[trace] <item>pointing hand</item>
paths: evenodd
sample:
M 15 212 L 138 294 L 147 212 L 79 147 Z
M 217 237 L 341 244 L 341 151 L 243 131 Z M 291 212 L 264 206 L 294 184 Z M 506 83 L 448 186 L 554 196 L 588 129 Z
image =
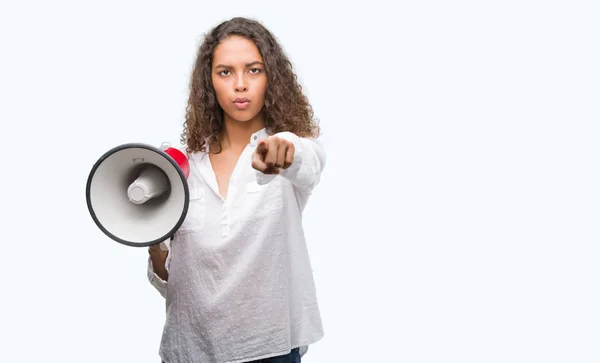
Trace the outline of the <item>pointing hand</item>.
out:
M 294 153 L 295 149 L 292 142 L 276 136 L 271 136 L 260 141 L 257 146 L 252 158 L 252 166 L 253 168 L 266 174 L 279 174 L 281 168 L 286 169 L 292 165 L 294 158 Z

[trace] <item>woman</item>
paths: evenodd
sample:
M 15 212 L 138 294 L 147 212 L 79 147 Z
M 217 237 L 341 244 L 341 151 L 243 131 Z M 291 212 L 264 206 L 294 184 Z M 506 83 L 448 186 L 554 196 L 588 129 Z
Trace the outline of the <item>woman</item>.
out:
M 258 22 L 243 18 L 234 18 L 217 26 L 207 34 L 199 50 L 193 72 L 182 142 L 186 144 L 191 170 L 189 178 L 190 204 L 187 217 L 165 252 L 158 245 L 150 248 L 148 278 L 166 299 L 166 318 L 159 354 L 165 363 L 222 362 L 299 362 L 309 345 L 321 339 L 323 332 L 310 263 L 302 227 L 302 213 L 312 191 L 318 183 L 325 164 L 325 152 L 317 141 L 319 129 L 313 119 L 313 112 L 297 81 L 291 64 L 272 34 Z

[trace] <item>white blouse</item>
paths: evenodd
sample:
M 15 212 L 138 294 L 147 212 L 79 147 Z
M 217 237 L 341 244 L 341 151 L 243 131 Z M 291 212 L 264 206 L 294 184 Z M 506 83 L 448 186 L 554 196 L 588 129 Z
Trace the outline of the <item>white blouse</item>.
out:
M 264 129 L 253 134 L 233 171 L 226 200 L 220 195 L 216 179 L 207 153 L 199 152 L 189 155 L 191 171 L 188 180 L 190 191 L 190 203 L 186 219 L 168 246 L 170 251 L 167 260 L 168 282 L 161 280 L 152 269 L 151 259 L 148 259 L 148 279 L 166 299 L 166 319 L 159 352 L 161 358 L 167 363 L 238 363 L 286 354 L 293 348 L 300 347 L 303 355 L 309 345 L 322 338 L 323 331 L 310 262 L 302 226 L 302 213 L 313 188 L 318 184 L 326 159 L 324 150 L 316 139 L 299 137 L 289 132 L 278 133 L 277 136 L 293 142 L 295 148 L 294 163 L 278 175 L 266 175 L 252 168 L 251 159 L 258 142 L 269 135 Z

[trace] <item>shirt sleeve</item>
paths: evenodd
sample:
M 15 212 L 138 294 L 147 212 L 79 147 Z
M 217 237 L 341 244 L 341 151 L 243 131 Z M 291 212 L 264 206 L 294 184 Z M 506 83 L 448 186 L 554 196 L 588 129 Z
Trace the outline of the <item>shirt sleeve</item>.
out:
M 326 155 L 324 149 L 319 141 L 314 138 L 310 138 L 300 137 L 290 132 L 282 132 L 274 135 L 292 142 L 295 150 L 293 163 L 289 168 L 281 170 L 279 176 L 286 178 L 298 189 L 305 192 L 310 192 L 320 181 L 321 175 L 326 163 Z M 257 184 L 266 184 L 278 175 L 268 175 L 256 170 Z
M 163 297 L 166 298 L 167 282 L 159 277 L 153 269 L 151 257 L 148 257 L 147 274 L 148 280 Z M 171 255 L 169 250 L 165 264 L 165 267 L 168 273 Z M 166 248 L 170 250 L 169 244 L 165 243 Z

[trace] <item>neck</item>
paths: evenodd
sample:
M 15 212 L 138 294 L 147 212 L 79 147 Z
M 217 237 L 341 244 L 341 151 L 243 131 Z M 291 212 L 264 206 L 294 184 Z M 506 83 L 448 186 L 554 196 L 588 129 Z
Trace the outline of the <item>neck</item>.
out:
M 224 121 L 224 127 L 220 137 L 220 141 L 222 150 L 226 150 L 230 149 L 239 151 L 244 149 L 250 141 L 251 135 L 265 127 L 264 119 L 261 113 L 254 118 L 248 121 L 244 122 L 237 121 L 225 116 Z

